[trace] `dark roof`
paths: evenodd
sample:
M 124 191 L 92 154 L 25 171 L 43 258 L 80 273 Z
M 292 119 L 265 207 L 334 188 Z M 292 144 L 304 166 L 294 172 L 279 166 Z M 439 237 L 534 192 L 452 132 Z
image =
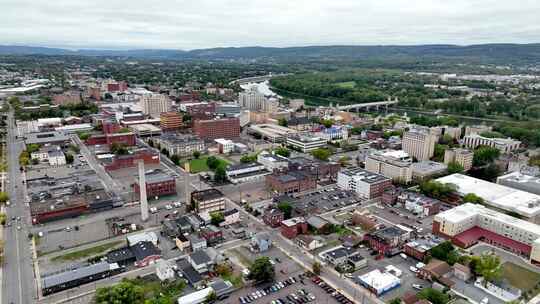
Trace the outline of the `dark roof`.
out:
M 194 285 L 202 281 L 203 279 L 201 275 L 184 259 L 181 259 L 177 261 L 177 265 L 178 267 L 181 271 L 183 275 L 188 281 L 191 285 Z
M 243 163 L 232 165 L 227 166 L 227 171 L 231 171 L 238 170 L 255 167 L 259 167 L 262 166 L 262 165 L 256 162 L 252 162 L 254 163 Z
M 232 291 L 233 287 L 231 283 L 229 281 L 225 281 L 221 279 L 218 279 L 214 281 L 209 283 L 209 286 L 212 287 L 218 296 L 221 295 L 226 294 Z
M 351 260 L 353 262 L 358 262 L 363 260 L 366 259 L 359 254 L 360 253 L 356 253 L 354 254 L 350 256 L 349 255 L 349 260 Z
M 159 249 L 151 242 L 147 241 L 142 241 L 130 247 L 130 248 L 134 255 L 137 261 L 143 260 L 144 259 L 149 256 L 156 255 L 160 255 L 161 253 Z
M 333 258 L 337 259 L 350 256 L 352 254 L 356 251 L 355 250 L 351 248 L 350 248 L 341 247 L 334 250 L 327 252 L 326 255 L 330 256 Z
M 239 212 L 236 208 L 232 208 L 234 209 L 227 210 L 223 212 L 223 215 L 226 216 L 232 215 Z
M 403 234 L 407 232 L 395 226 L 390 226 L 383 229 L 376 231 L 376 232 L 372 234 L 383 239 L 388 239 L 396 237 L 403 235 Z
M 195 191 L 191 193 L 191 198 L 196 200 L 199 201 L 203 201 L 215 199 L 220 198 L 224 196 L 222 192 L 216 189 L 212 188 L 208 189 L 199 191 Z
M 106 255 L 107 262 L 110 263 L 118 263 L 125 262 L 130 260 L 135 259 L 135 257 L 133 253 L 130 249 L 129 247 L 124 247 L 118 249 L 109 251 Z
M 90 276 L 102 273 L 110 270 L 110 264 L 105 262 L 98 263 L 71 270 L 42 278 L 42 287 L 45 288 L 56 286 Z
M 197 265 L 207 263 L 211 261 L 210 257 L 208 255 L 205 251 L 201 250 L 199 251 L 194 252 L 190 255 L 190 259 Z
M 182 216 L 175 220 L 177 225 L 180 227 L 191 226 L 191 224 L 186 217 Z

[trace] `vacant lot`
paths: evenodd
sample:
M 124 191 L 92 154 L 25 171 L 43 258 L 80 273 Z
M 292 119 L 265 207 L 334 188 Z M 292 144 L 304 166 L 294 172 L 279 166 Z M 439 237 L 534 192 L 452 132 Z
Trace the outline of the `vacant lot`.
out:
M 210 171 L 210 169 L 207 165 L 207 160 L 208 156 L 202 156 L 198 159 L 194 159 L 189 161 L 190 165 L 190 172 L 193 173 L 197 173 L 201 172 Z M 222 159 L 218 158 L 220 162 L 220 166 L 226 166 L 230 164 L 226 161 Z
M 527 269 L 510 262 L 503 263 L 503 278 L 507 279 L 510 284 L 516 288 L 526 291 L 531 289 L 535 287 L 540 281 L 540 274 Z
M 353 81 L 349 81 L 347 82 L 343 82 L 337 83 L 335 84 L 342 88 L 351 88 L 351 89 L 355 87 L 356 85 L 357 84 Z
M 126 242 L 122 241 L 115 241 L 113 242 L 107 243 L 93 247 L 92 247 L 77 251 L 75 251 L 62 255 L 51 258 L 51 261 L 72 261 L 80 259 L 89 257 L 100 254 L 104 253 L 108 250 L 114 248 Z

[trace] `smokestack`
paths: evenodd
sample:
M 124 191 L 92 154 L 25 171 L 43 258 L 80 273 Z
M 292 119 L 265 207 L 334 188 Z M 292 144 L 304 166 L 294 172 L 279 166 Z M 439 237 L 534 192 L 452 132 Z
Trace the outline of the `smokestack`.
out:
M 149 216 L 148 211 L 148 205 L 146 189 L 144 160 L 140 160 L 138 161 L 139 177 L 139 185 L 140 191 L 139 195 L 140 199 L 141 217 L 142 221 L 147 221 Z

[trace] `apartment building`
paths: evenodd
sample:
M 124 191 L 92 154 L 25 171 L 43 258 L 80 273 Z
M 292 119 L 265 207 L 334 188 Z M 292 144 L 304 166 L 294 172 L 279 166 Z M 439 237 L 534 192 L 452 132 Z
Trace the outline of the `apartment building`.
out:
M 206 149 L 205 141 L 196 136 L 190 135 L 174 134 L 170 134 L 166 134 L 154 139 L 157 145 L 159 143 L 160 149 L 164 149 L 168 151 L 169 155 L 189 156 L 193 154 L 194 151 L 204 152 Z
M 238 138 L 240 135 L 240 123 L 238 118 L 225 118 L 221 119 L 197 120 L 193 121 L 193 133 L 197 135 L 201 138 L 205 140 L 212 140 L 220 138 L 231 139 Z
M 383 175 L 395 181 L 406 183 L 411 182 L 412 178 L 412 161 L 408 155 L 408 154 L 403 151 L 388 151 L 384 152 L 376 152 L 366 156 L 365 167 L 367 171 Z
M 143 113 L 150 116 L 155 118 L 159 118 L 161 113 L 168 112 L 170 111 L 171 103 L 169 99 L 166 95 L 160 94 L 146 94 L 141 96 L 140 102 Z
M 292 147 L 304 153 L 310 152 L 319 148 L 325 147 L 328 140 L 324 138 L 301 134 L 291 135 L 291 136 L 287 137 L 287 145 Z
M 165 112 L 160 114 L 160 126 L 163 131 L 173 131 L 177 130 L 181 128 L 183 124 L 182 121 L 182 116 L 177 112 Z
M 402 141 L 402 149 L 412 157 L 420 161 L 428 160 L 434 155 L 434 151 L 435 145 L 438 139 L 437 136 L 430 131 L 421 129 L 416 129 L 404 133 Z
M 209 213 L 219 211 L 224 211 L 226 207 L 225 204 L 225 197 L 222 192 L 216 189 L 213 188 L 199 191 L 195 191 L 191 193 L 191 203 L 195 208 L 199 214 L 204 213 Z
M 361 168 L 350 168 L 352 169 L 343 170 L 338 173 L 337 182 L 338 187 L 343 190 L 349 190 L 354 192 L 358 195 L 363 198 L 371 199 L 382 196 L 384 190 L 392 186 L 392 183 L 391 179 L 379 174 L 370 172 Z
M 473 149 L 477 148 L 479 146 L 489 146 L 498 149 L 502 153 L 508 153 L 516 150 L 520 148 L 521 142 L 510 138 L 489 138 L 476 134 L 471 134 L 463 138 L 463 144 L 466 148 Z
M 447 165 L 452 162 L 458 163 L 459 164 L 463 167 L 465 171 L 467 171 L 472 168 L 474 153 L 471 151 L 466 149 L 456 148 L 452 148 L 454 149 L 449 149 L 445 151 L 444 159 L 444 163 Z

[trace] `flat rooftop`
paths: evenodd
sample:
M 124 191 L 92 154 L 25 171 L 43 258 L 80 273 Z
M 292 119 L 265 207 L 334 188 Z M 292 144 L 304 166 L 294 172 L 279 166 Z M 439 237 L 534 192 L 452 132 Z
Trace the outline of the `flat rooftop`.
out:
M 456 173 L 436 180 L 442 183 L 450 183 L 456 185 L 458 193 L 463 196 L 469 193 L 473 193 L 480 197 L 489 205 L 503 210 L 515 212 L 527 218 L 534 217 L 540 213 L 540 195 L 535 194 L 493 183 L 465 175 Z
M 413 163 L 411 167 L 412 167 L 413 171 L 425 173 L 436 172 L 444 171 L 447 170 L 447 165 L 438 162 L 432 161 L 426 160 L 428 161 L 423 161 L 415 163 Z
M 211 200 L 219 198 L 224 197 L 224 194 L 220 191 L 216 189 L 213 188 L 199 191 L 195 191 L 191 193 L 191 198 L 200 201 L 204 201 Z
M 356 167 L 358 168 L 353 168 L 341 171 L 340 174 L 343 174 L 352 177 L 356 178 L 357 180 L 361 180 L 366 183 L 370 184 L 377 183 L 383 181 L 390 180 L 390 179 L 382 175 L 370 172 L 364 169 L 360 168 Z

